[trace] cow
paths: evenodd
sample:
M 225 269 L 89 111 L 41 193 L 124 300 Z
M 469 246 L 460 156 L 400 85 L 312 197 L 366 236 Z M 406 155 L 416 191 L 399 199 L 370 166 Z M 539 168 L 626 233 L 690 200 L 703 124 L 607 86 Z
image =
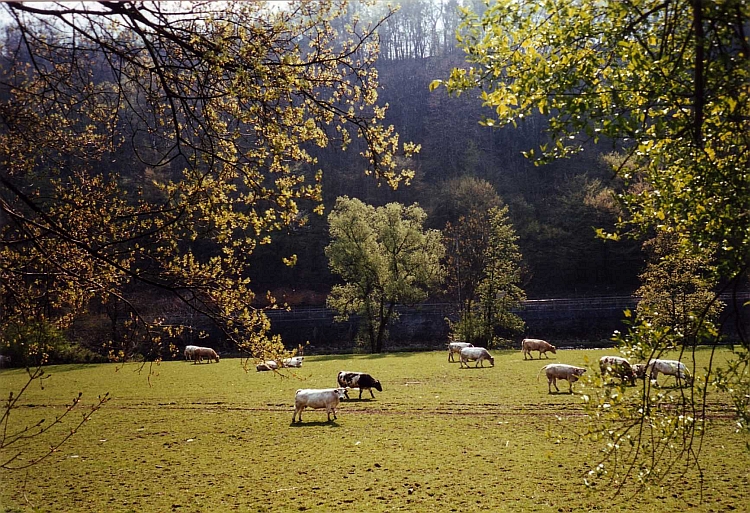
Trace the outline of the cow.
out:
M 374 399 L 374 394 L 372 391 L 372 387 L 381 392 L 382 392 L 382 388 L 381 383 L 370 375 L 365 373 L 358 372 L 340 371 L 337 376 L 337 382 L 339 386 L 345 389 L 344 396 L 349 399 L 347 388 L 359 388 L 359 399 L 361 399 L 362 391 L 364 389 L 369 390 L 372 398 Z
M 267 360 L 256 365 L 256 371 L 260 372 L 263 371 L 270 371 L 275 370 L 279 367 L 278 366 L 277 362 L 274 360 Z
M 523 339 L 522 344 L 522 349 L 525 361 L 527 354 L 533 361 L 533 356 L 530 351 L 539 351 L 539 359 L 541 359 L 541 355 L 544 354 L 546 358 L 549 358 L 546 352 L 550 351 L 554 354 L 556 354 L 556 347 L 543 340 L 537 339 Z
M 537 382 L 542 371 L 544 371 L 548 380 L 548 392 L 552 394 L 551 387 L 554 385 L 558 393 L 559 389 L 556 384 L 556 379 L 566 379 L 569 383 L 569 393 L 572 393 L 572 383 L 576 381 L 586 372 L 585 368 L 564 364 L 549 364 L 541 368 L 537 376 Z
M 627 359 L 616 356 L 602 356 L 599 361 L 600 370 L 603 378 L 608 374 L 621 379 L 623 383 L 627 381 L 634 386 L 636 375 L 631 365 Z
M 344 397 L 346 390 L 341 388 L 332 388 L 330 389 L 297 389 L 295 396 L 295 409 L 291 423 L 295 423 L 295 419 L 298 415 L 298 422 L 302 422 L 301 413 L 306 407 L 310 408 L 319 409 L 325 408 L 328 416 L 328 422 L 331 422 L 331 412 L 335 421 L 336 417 L 336 408 L 340 401 Z
M 468 369 L 468 361 L 476 361 L 475 367 L 483 366 L 483 361 L 487 359 L 494 368 L 494 359 L 490 354 L 486 348 L 478 347 L 466 347 L 460 350 L 460 365 L 462 369 L 465 364 Z
M 459 354 L 463 348 L 469 347 L 473 347 L 472 343 L 463 342 L 450 342 L 448 346 L 448 362 L 455 362 L 454 354 Z
M 646 371 L 652 381 L 656 382 L 659 373 L 675 376 L 675 377 L 679 385 L 683 379 L 690 386 L 693 382 L 693 378 L 690 372 L 684 364 L 677 360 L 667 360 L 657 359 L 649 362 L 646 368 Z
M 640 379 L 645 379 L 646 376 L 646 372 L 647 364 L 641 363 L 635 363 L 637 364 L 632 364 L 633 373 L 635 378 Z
M 209 363 L 214 360 L 218 363 L 220 360 L 219 356 L 215 350 L 211 348 L 205 347 L 196 347 L 194 351 L 194 363 L 202 362 L 205 357 Z
M 198 347 L 199 346 L 191 345 L 187 345 L 184 351 L 184 355 L 186 360 L 194 360 L 195 358 L 195 351 Z
M 298 368 L 302 366 L 303 361 L 303 357 L 301 356 L 294 356 L 296 357 L 287 358 L 282 361 L 282 367 L 291 367 Z

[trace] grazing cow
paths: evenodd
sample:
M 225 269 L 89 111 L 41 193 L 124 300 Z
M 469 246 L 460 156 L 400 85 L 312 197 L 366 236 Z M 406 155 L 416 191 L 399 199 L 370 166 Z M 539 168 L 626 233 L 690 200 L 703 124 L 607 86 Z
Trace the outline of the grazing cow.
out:
M 623 383 L 627 380 L 631 385 L 635 385 L 635 380 L 636 376 L 631 365 L 627 359 L 616 356 L 602 356 L 599 361 L 600 370 L 603 378 L 608 374 L 621 379 Z
M 682 362 L 675 360 L 667 360 L 657 359 L 649 362 L 647 366 L 647 372 L 649 375 L 651 380 L 656 381 L 659 373 L 675 376 L 675 377 L 679 385 L 682 379 L 690 386 L 693 382 L 693 378 L 690 372 Z
M 633 372 L 634 377 L 638 379 L 645 379 L 646 375 L 647 365 L 643 363 L 636 363 L 638 364 L 633 364 L 631 365 Z
M 541 369 L 537 375 L 537 381 L 541 372 L 544 371 L 548 380 L 548 390 L 551 395 L 551 386 L 555 386 L 558 393 L 559 389 L 556 384 L 556 379 L 566 379 L 569 383 L 569 393 L 572 393 L 572 383 L 578 380 L 586 371 L 587 369 L 565 364 L 548 364 Z
M 539 359 L 541 359 L 541 355 L 544 354 L 546 358 L 549 358 L 546 352 L 550 351 L 554 354 L 556 354 L 556 347 L 543 340 L 537 339 L 524 339 L 522 342 L 522 349 L 525 361 L 527 354 L 533 361 L 533 356 L 530 351 L 539 351 Z
M 462 369 L 465 364 L 468 369 L 468 361 L 476 361 L 475 367 L 483 366 L 483 361 L 487 359 L 494 368 L 494 359 L 490 354 L 486 348 L 478 347 L 466 347 L 461 350 L 460 355 L 460 365 Z
M 301 356 L 296 356 L 294 357 L 288 358 L 283 360 L 282 363 L 282 367 L 291 367 L 298 368 L 302 366 L 303 361 L 303 357 Z
M 450 342 L 448 346 L 448 362 L 455 362 L 454 355 L 459 354 L 463 348 L 469 347 L 473 347 L 472 343 L 462 342 Z
M 359 399 L 361 399 L 362 391 L 364 389 L 369 390 L 372 398 L 374 398 L 374 394 L 371 389 L 374 388 L 381 392 L 382 392 L 382 387 L 380 382 L 367 373 L 342 371 L 338 373 L 337 378 L 338 385 L 344 389 L 345 398 L 349 399 L 347 388 L 359 388 Z
M 195 358 L 195 351 L 198 347 L 199 346 L 191 345 L 187 345 L 184 351 L 184 355 L 186 360 L 194 360 Z
M 261 371 L 268 371 L 275 370 L 279 367 L 278 366 L 277 362 L 273 360 L 267 360 L 256 365 L 256 371 L 260 372 Z
M 336 408 L 343 397 L 346 389 L 336 388 L 331 389 L 297 389 L 295 396 L 295 410 L 293 416 L 292 423 L 295 423 L 295 418 L 298 414 L 298 422 L 302 422 L 301 413 L 307 407 L 317 409 L 325 408 L 328 415 L 328 421 L 331 422 L 331 413 L 333 413 L 333 418 L 336 419 Z
M 194 363 L 202 362 L 205 357 L 210 364 L 212 359 L 218 363 L 220 360 L 219 356 L 214 349 L 206 347 L 196 347 L 194 351 Z

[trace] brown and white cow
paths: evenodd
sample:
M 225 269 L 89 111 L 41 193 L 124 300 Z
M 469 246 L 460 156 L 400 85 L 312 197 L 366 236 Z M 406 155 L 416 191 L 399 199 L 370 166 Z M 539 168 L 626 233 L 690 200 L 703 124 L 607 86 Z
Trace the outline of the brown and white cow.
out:
M 602 356 L 599 361 L 600 370 L 603 378 L 608 374 L 621 379 L 623 383 L 626 381 L 635 386 L 635 381 L 636 375 L 630 363 L 626 358 L 615 356 Z
M 556 354 L 556 347 L 543 340 L 539 339 L 531 339 L 527 338 L 522 341 L 522 349 L 525 361 L 526 359 L 527 353 L 531 360 L 533 356 L 530 351 L 539 351 L 539 359 L 541 359 L 541 355 L 544 354 L 546 358 L 549 358 L 545 352 L 550 351 L 554 354 Z

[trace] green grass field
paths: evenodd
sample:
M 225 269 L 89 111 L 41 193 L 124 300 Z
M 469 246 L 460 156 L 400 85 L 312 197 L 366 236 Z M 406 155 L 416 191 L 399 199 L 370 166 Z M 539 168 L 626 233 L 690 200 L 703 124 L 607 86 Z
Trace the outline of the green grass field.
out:
M 178 361 L 154 366 L 151 373 L 134 365 L 78 365 L 49 367 L 50 378 L 28 390 L 13 416 L 16 426 L 59 415 L 80 390 L 83 404 L 93 404 L 98 394 L 109 392 L 113 399 L 97 413 L 60 450 L 27 472 L 0 472 L 0 511 L 194 512 L 217 511 L 528 511 L 551 512 L 584 511 L 749 511 L 750 499 L 750 457 L 729 416 L 717 416 L 704 440 L 701 456 L 705 478 L 702 494 L 696 472 L 679 475 L 636 499 L 586 490 L 582 480 L 600 447 L 577 439 L 572 430 L 582 429 L 584 418 L 579 394 L 548 394 L 546 379 L 535 380 L 539 369 L 549 361 L 585 365 L 614 350 L 564 350 L 546 360 L 524 361 L 520 351 L 495 351 L 495 368 L 461 369 L 442 352 L 307 357 L 295 376 L 282 378 L 271 373 L 244 372 L 239 359 L 199 365 Z M 333 387 L 339 370 L 368 371 L 382 382 L 384 390 L 371 400 L 368 393 L 340 404 L 337 421 L 327 424 L 325 410 L 306 410 L 301 424 L 291 424 L 295 389 Z M 24 370 L 0 370 L 0 391 L 6 395 L 24 382 Z M 724 408 L 722 398 L 715 397 L 716 408 Z M 698 355 L 708 360 L 708 350 Z

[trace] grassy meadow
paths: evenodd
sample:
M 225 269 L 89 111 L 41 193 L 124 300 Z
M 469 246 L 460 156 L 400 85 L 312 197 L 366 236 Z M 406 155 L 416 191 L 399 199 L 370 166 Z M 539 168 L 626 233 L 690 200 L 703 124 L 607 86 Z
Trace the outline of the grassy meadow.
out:
M 702 494 L 696 472 L 680 475 L 636 498 L 588 491 L 582 481 L 600 447 L 574 436 L 585 425 L 579 394 L 548 394 L 546 380 L 536 374 L 545 363 L 558 362 L 586 366 L 614 350 L 561 350 L 549 360 L 524 361 L 520 351 L 494 351 L 495 367 L 460 369 L 458 363 L 447 363 L 447 352 L 406 353 L 307 357 L 294 376 L 284 378 L 269 372 L 244 371 L 239 360 L 197 365 L 178 360 L 143 369 L 135 365 L 67 365 L 51 367 L 43 388 L 36 383 L 24 395 L 11 427 L 57 416 L 82 391 L 82 406 L 94 403 L 98 394 L 109 392 L 112 398 L 61 449 L 27 472 L 0 472 L 0 512 L 31 511 L 161 512 L 284 511 L 536 511 L 540 512 L 599 511 L 748 511 L 750 506 L 750 457 L 729 416 L 718 415 L 704 441 L 701 456 L 705 479 Z M 369 372 L 383 383 L 384 391 L 342 402 L 335 422 L 327 423 L 325 410 L 304 410 L 303 423 L 291 425 L 295 389 L 333 387 L 339 370 Z M 0 370 L 0 391 L 6 395 L 26 381 L 23 369 Z M 711 399 L 719 411 L 726 406 L 720 396 Z M 698 353 L 707 363 L 709 352 Z

